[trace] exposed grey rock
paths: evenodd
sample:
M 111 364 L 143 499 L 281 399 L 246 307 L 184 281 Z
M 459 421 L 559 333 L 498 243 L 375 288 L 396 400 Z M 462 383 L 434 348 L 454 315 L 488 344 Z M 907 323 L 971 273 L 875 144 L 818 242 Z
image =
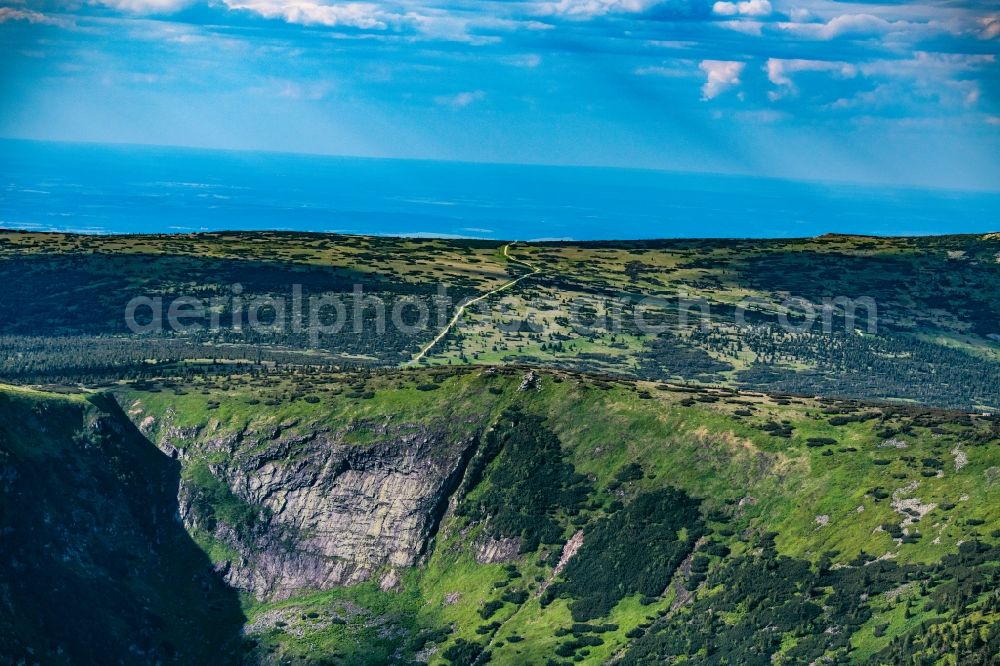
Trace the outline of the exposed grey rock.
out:
M 496 563 L 505 563 L 510 562 L 517 558 L 519 554 L 521 543 L 521 537 L 515 537 L 513 538 L 503 538 L 497 539 L 487 538 L 477 543 L 475 558 L 477 562 L 481 564 Z
M 894 491 L 892 495 L 891 507 L 903 518 L 900 526 L 906 534 L 906 527 L 917 522 L 938 505 L 934 503 L 923 504 L 919 498 L 905 496 L 914 493 L 919 485 L 919 481 L 913 481 L 905 486 Z
M 532 388 L 537 390 L 541 390 L 541 381 L 539 375 L 533 370 L 529 370 L 524 377 L 519 387 L 518 391 L 526 391 Z
M 956 472 L 960 470 L 968 464 L 968 454 L 959 447 L 961 446 L 956 446 L 951 452 L 954 457 L 954 464 Z
M 161 425 L 160 449 L 222 453 L 223 461 L 210 464 L 208 469 L 240 499 L 258 510 L 258 519 L 250 525 L 229 525 L 219 517 L 210 525 L 198 504 L 196 490 L 182 483 L 179 492 L 180 517 L 188 530 L 210 529 L 216 539 L 240 555 L 221 568 L 229 585 L 251 592 L 259 599 L 285 599 L 301 590 L 326 589 L 363 582 L 387 565 L 396 569 L 415 565 L 434 534 L 452 491 L 458 486 L 478 437 L 453 435 L 449 425 L 380 425 L 379 442 L 363 445 L 343 442 L 344 432 L 303 426 L 290 430 L 295 423 L 283 423 L 265 433 L 251 430 L 232 433 L 214 429 L 180 429 Z
M 380 589 L 384 592 L 397 591 L 401 586 L 401 580 L 398 572 L 394 569 L 389 569 L 382 577 L 379 584 Z

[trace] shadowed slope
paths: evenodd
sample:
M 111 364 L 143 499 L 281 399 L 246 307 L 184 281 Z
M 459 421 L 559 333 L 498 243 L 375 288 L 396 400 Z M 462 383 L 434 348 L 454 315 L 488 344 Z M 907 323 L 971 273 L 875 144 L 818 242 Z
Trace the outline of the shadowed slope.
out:
M 38 393 L 0 391 L 0 570 L 0 657 L 48 663 L 229 663 L 238 660 L 242 617 L 236 593 L 225 587 L 175 516 L 179 466 L 142 437 L 112 400 L 67 398 Z

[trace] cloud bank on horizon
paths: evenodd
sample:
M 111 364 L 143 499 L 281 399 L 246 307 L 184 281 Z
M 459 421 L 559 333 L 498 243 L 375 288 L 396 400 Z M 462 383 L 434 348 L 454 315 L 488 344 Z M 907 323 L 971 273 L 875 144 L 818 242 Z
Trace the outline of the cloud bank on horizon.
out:
M 1000 7 L 982 0 L 852 1 L 806 0 L 403 0 L 389 1 L 273 0 L 0 0 L 0 136 L 483 161 L 614 165 L 1000 190 Z

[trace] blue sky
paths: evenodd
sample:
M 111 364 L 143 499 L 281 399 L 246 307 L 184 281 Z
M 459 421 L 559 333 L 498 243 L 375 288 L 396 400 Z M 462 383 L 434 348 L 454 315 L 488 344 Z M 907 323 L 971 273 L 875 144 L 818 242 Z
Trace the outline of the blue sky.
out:
M 0 137 L 132 143 L 477 161 L 604 165 L 752 174 L 796 178 L 1000 190 L 1000 8 L 997 3 L 959 0 L 878 3 L 819 0 L 533 0 L 519 1 L 417 0 L 338 2 L 327 0 L 0 0 Z

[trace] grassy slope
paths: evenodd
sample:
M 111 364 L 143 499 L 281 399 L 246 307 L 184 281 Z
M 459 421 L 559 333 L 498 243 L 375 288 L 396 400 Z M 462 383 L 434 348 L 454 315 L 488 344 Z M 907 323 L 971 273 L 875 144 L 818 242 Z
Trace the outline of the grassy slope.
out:
M 541 390 L 518 390 L 525 370 L 510 369 L 494 376 L 474 367 L 463 371 L 423 370 L 372 376 L 366 380 L 340 375 L 280 380 L 272 385 L 254 378 L 235 378 L 212 387 L 184 386 L 184 392 L 125 389 L 120 396 L 126 406 L 139 399 L 150 416 L 174 409 L 180 422 L 191 425 L 217 420 L 222 430 L 262 418 L 279 421 L 294 417 L 302 423 L 362 422 L 391 415 L 399 421 L 426 419 L 455 407 L 487 426 L 510 404 L 545 417 L 579 472 L 589 475 L 597 491 L 582 518 L 585 529 L 613 509 L 612 502 L 670 483 L 703 500 L 704 513 L 725 513 L 729 524 L 713 523 L 736 555 L 750 547 L 739 535 L 774 530 L 780 553 L 816 562 L 825 551 L 836 551 L 834 562 L 847 562 L 863 551 L 904 562 L 933 563 L 976 535 L 989 541 L 1000 524 L 1000 507 L 991 499 L 1000 483 L 1000 454 L 990 420 L 919 410 L 909 412 L 859 405 L 711 391 L 699 393 L 647 383 L 610 382 L 571 374 L 542 372 Z M 296 631 L 277 627 L 261 633 L 259 652 L 305 656 L 334 651 L 361 660 L 365 646 L 384 645 L 371 654 L 384 654 L 390 642 L 401 655 L 416 653 L 435 629 L 453 628 L 449 637 L 430 658 L 433 663 L 458 639 L 491 643 L 494 663 L 543 663 L 561 641 L 555 630 L 572 624 L 566 601 L 561 598 L 542 610 L 537 595 L 539 583 L 552 577 L 552 559 L 541 564 L 539 554 L 528 554 L 513 562 L 520 576 L 513 579 L 505 564 L 476 564 L 473 545 L 483 527 L 449 513 L 426 562 L 403 576 L 401 592 L 381 593 L 371 584 L 274 604 L 244 603 L 251 623 L 292 605 Z M 603 645 L 590 648 L 584 663 L 600 663 L 626 643 L 625 633 L 671 607 L 673 591 L 644 607 L 635 596 L 621 601 L 606 620 L 620 627 L 602 635 Z M 903 520 L 888 498 L 877 499 L 876 487 L 890 494 L 915 482 L 919 485 L 899 497 L 937 505 L 916 526 L 924 536 L 914 543 L 898 544 L 878 526 Z M 870 653 L 918 622 L 902 618 L 899 603 L 879 602 L 878 622 L 890 622 L 885 636 L 857 635 L 858 654 Z M 518 587 L 532 593 L 523 605 L 507 603 L 488 621 L 479 616 L 484 603 Z M 310 624 L 309 612 L 322 616 L 346 600 L 370 612 L 352 614 L 344 624 Z M 620 468 L 633 461 L 641 464 L 645 477 L 613 491 L 608 488 Z M 390 640 L 372 624 L 377 616 L 391 617 L 401 639 Z M 791 437 L 774 436 L 764 426 L 785 422 L 792 427 Z M 871 419 L 831 425 L 837 415 L 873 414 Z M 885 447 L 887 427 L 907 448 Z M 837 444 L 809 447 L 808 438 L 833 438 Z M 563 516 L 564 539 L 578 529 Z M 491 622 L 501 622 L 499 631 L 476 632 Z M 251 403 L 280 402 L 265 409 Z M 437 390 L 415 389 L 439 382 Z

